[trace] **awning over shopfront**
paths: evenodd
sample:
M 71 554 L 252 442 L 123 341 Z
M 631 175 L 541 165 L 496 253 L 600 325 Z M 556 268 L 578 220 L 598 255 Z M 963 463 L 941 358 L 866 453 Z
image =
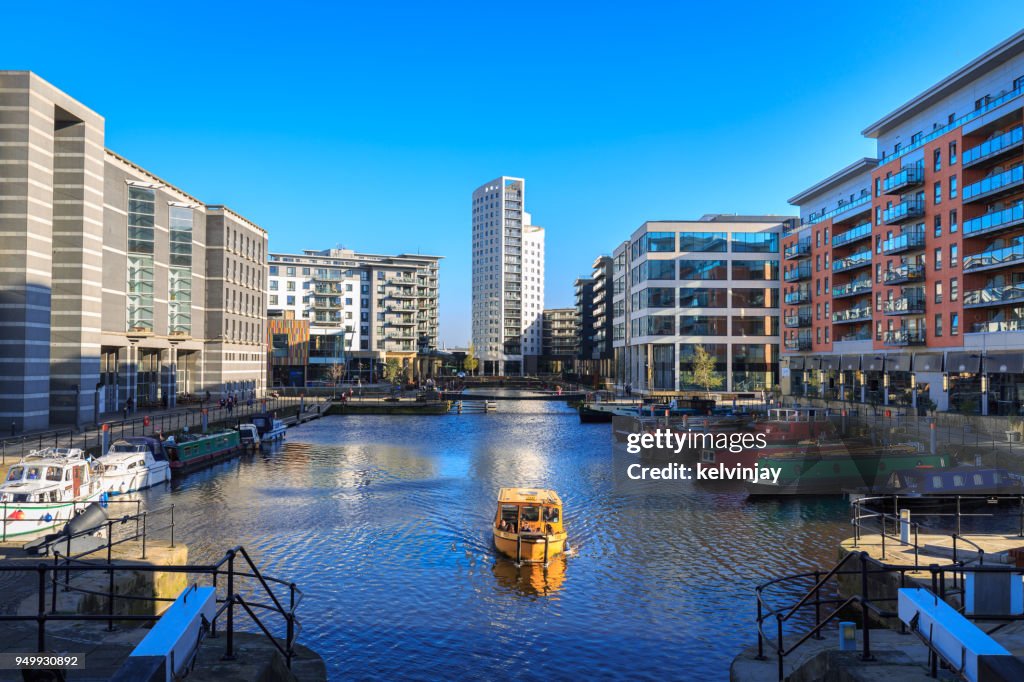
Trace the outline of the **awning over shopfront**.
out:
M 941 372 L 943 364 L 943 353 L 931 353 L 926 352 L 922 353 L 914 353 L 912 366 L 913 372 Z
M 1024 373 L 1024 352 L 995 352 L 987 353 L 984 357 L 985 362 L 984 367 L 986 373 L 991 374 L 997 373 L 1014 374 L 1019 374 Z
M 980 354 L 967 352 L 951 352 L 947 354 L 945 365 L 945 371 L 952 373 L 978 373 L 980 370 Z
M 820 369 L 820 364 L 821 356 L 807 356 L 805 364 L 805 369 L 811 370 L 815 370 Z
M 841 368 L 845 371 L 856 371 L 860 370 L 861 364 L 861 355 L 843 355 L 841 358 Z
M 911 356 L 907 353 L 890 353 L 885 356 L 885 372 L 901 372 L 910 371 L 911 362 L 910 364 Z
M 788 365 L 791 370 L 804 370 L 805 360 L 804 356 L 783 356 L 782 360 L 784 362 L 788 361 Z
M 821 357 L 821 369 L 827 371 L 835 371 L 840 369 L 841 361 L 841 356 L 837 355 L 830 355 Z
M 861 355 L 861 367 L 862 371 L 882 371 L 883 368 L 884 356 L 870 354 L 870 355 Z

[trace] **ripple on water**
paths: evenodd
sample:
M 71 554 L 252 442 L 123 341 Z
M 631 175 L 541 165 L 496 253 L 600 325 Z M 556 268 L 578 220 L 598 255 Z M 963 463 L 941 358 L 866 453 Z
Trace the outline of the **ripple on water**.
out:
M 286 445 L 187 476 L 170 489 L 145 492 L 148 507 L 176 504 L 177 536 L 189 544 L 192 561 L 216 560 L 230 545 L 243 544 L 267 573 L 297 582 L 304 592 L 302 641 L 325 655 L 333 679 L 537 678 L 599 677 L 721 679 L 733 655 L 754 641 L 752 588 L 764 578 L 831 562 L 837 541 L 846 535 L 845 506 L 836 501 L 747 502 L 742 492 L 698 488 L 689 483 L 624 492 L 614 485 L 609 425 L 580 425 L 575 413 L 560 403 L 503 402 L 495 414 L 418 417 L 355 416 L 324 418 L 290 431 Z M 544 571 L 522 570 L 494 553 L 489 527 L 499 486 L 544 486 L 560 491 L 573 552 Z

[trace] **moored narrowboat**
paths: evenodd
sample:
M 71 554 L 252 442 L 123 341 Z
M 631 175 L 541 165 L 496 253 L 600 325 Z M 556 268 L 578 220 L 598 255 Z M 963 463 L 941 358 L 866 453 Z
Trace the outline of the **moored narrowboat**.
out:
M 211 463 L 219 459 L 230 456 L 241 449 L 239 431 L 229 430 L 202 434 L 185 434 L 167 439 L 163 444 L 173 473 L 178 473 Z

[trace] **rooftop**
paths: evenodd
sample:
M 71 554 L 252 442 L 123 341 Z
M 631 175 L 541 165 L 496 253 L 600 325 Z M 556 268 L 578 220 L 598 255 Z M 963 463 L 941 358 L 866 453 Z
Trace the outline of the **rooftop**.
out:
M 790 205 L 799 206 L 809 199 L 818 195 L 864 173 L 868 173 L 878 165 L 878 160 L 870 157 L 864 157 L 837 172 L 787 200 Z
M 983 76 L 983 75 L 1024 52 L 1024 29 L 1011 36 L 947 77 L 864 129 L 861 133 L 866 137 L 875 138 L 919 112 Z

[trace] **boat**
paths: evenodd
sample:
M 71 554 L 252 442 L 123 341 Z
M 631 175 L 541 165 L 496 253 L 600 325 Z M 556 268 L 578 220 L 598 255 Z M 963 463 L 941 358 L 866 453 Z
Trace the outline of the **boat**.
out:
M 828 410 L 810 407 L 800 408 L 769 408 L 766 418 L 753 421 L 751 427 L 755 433 L 764 433 L 768 442 L 798 442 L 810 439 L 832 438 L 836 436 L 836 428 L 829 416 Z
M 231 455 L 241 448 L 239 432 L 234 430 L 227 430 L 196 435 L 187 433 L 177 436 L 173 436 L 162 443 L 173 473 L 183 472 Z
M 262 442 L 268 442 L 284 438 L 287 429 L 283 421 L 275 418 L 271 413 L 263 413 L 265 414 L 253 416 L 252 423 L 256 428 Z
M 128 437 L 114 442 L 105 454 L 96 461 L 99 467 L 101 486 L 105 492 L 114 495 L 138 491 L 171 480 L 170 465 L 163 449 L 156 439 L 145 437 Z
M 66 522 L 91 503 L 105 499 L 93 460 L 78 448 L 50 448 L 33 451 L 10 468 L 4 483 L 0 485 L 0 503 L 2 507 L 2 539 L 45 531 Z
M 239 433 L 240 443 L 243 448 L 254 449 L 260 445 L 261 439 L 257 427 L 253 424 L 240 424 L 235 428 Z
M 596 404 L 581 403 L 578 410 L 581 423 L 610 423 L 613 417 L 613 413 L 611 409 L 605 409 L 592 406 Z
M 1024 493 L 1024 479 L 1019 475 L 1002 468 L 962 465 L 942 470 L 926 467 L 919 467 L 891 472 L 885 484 L 871 492 L 872 496 L 861 501 L 864 506 L 880 511 L 906 508 L 918 513 L 938 513 L 954 510 L 959 502 L 960 509 L 969 509 L 998 503 L 998 496 L 1019 496 L 1008 500 L 1016 504 Z
M 548 563 L 551 558 L 564 552 L 567 547 L 567 535 L 563 527 L 562 502 L 554 490 L 515 487 L 500 489 L 497 508 L 493 524 L 493 535 L 496 548 L 503 554 L 513 559 L 518 563 Z
M 950 460 L 944 455 L 923 453 L 911 445 L 897 445 L 879 448 L 866 444 L 847 446 L 846 452 L 825 454 L 818 451 L 798 454 L 780 454 L 757 457 L 758 469 L 779 470 L 777 480 L 763 480 L 745 483 L 750 496 L 765 495 L 770 496 L 800 494 L 825 495 L 838 495 L 850 490 L 872 490 L 884 482 L 892 471 L 921 467 L 945 468 Z

